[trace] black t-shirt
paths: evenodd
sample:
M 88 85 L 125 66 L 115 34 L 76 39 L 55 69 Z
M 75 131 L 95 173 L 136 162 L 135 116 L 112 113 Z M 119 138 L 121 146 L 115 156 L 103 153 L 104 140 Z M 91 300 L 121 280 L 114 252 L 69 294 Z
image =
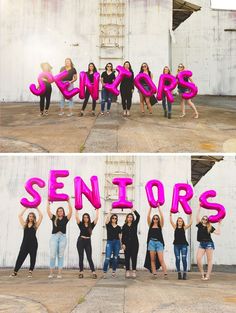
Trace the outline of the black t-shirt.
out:
M 53 213 L 52 220 L 51 218 L 53 227 L 52 232 L 52 234 L 57 234 L 55 233 L 62 232 L 64 234 L 66 234 L 66 227 L 69 220 L 68 220 L 67 216 L 65 216 L 61 219 L 57 219 L 57 227 L 54 222 L 56 218 L 56 217 Z
M 197 241 L 202 242 L 213 242 L 211 236 L 211 232 L 212 234 L 215 230 L 215 229 L 212 225 L 211 227 L 210 234 L 208 231 L 207 226 L 203 226 L 203 224 L 201 222 L 196 225 L 197 229 L 198 227 L 197 237 Z
M 62 79 L 62 81 L 70 81 L 72 80 L 74 75 L 78 73 L 77 72 L 75 68 L 74 67 L 69 70 L 67 70 L 68 72 L 67 76 Z M 60 70 L 60 72 L 62 72 L 66 70 L 65 66 L 64 68 L 63 66 Z
M 87 72 L 87 75 L 90 82 L 93 83 L 94 81 L 94 73 Z
M 189 245 L 186 239 L 185 232 L 184 228 L 180 228 L 176 227 L 174 234 L 174 240 L 173 244 L 176 245 L 187 245 L 187 246 Z
M 103 77 L 103 83 L 113 84 L 111 83 L 113 82 L 115 78 L 115 74 L 116 73 L 112 72 L 108 75 L 106 71 L 104 71 L 101 76 L 102 79 Z
M 121 235 L 121 227 L 118 225 L 115 227 L 114 228 L 110 222 L 107 225 L 106 223 L 107 235 L 107 240 L 120 240 L 119 235 L 120 233 Z
M 86 227 L 84 223 L 83 222 L 79 222 L 81 223 L 77 224 L 80 230 L 80 236 L 89 237 L 91 237 L 92 233 L 92 229 L 93 230 L 95 226 L 94 222 L 93 221 L 90 225 L 90 227 Z

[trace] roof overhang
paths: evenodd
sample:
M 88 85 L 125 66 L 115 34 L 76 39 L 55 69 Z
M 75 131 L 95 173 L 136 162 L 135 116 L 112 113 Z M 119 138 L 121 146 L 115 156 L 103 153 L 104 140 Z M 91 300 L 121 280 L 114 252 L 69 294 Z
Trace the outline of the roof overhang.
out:
M 172 30 L 175 30 L 178 26 L 192 15 L 192 13 L 199 11 L 202 8 L 199 6 L 186 1 L 180 0 L 173 0 L 173 21 Z
M 194 187 L 206 173 L 211 170 L 211 169 L 215 164 L 216 163 L 222 161 L 224 157 L 222 156 L 215 156 L 201 155 L 197 155 L 195 156 L 191 156 L 191 180 Z

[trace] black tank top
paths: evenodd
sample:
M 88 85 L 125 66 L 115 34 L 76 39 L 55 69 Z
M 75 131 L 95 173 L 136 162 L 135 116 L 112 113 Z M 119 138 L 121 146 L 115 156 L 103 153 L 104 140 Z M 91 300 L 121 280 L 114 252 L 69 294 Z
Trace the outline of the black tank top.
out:
M 24 228 L 23 243 L 31 244 L 37 242 L 36 234 L 36 230 L 33 226 L 29 227 L 27 226 Z
M 154 228 L 150 227 L 149 229 L 148 236 L 148 240 L 153 239 L 155 239 L 159 241 L 164 244 L 163 236 L 162 233 L 162 229 L 160 228 Z
M 184 228 L 180 228 L 176 227 L 174 234 L 174 240 L 173 244 L 176 245 L 189 245 L 186 239 L 185 232 Z

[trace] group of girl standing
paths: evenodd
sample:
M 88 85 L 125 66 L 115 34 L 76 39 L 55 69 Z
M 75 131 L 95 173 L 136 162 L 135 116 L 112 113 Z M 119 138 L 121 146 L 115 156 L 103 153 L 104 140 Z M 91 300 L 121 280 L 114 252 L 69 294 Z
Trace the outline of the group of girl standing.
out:
M 131 76 L 129 78 L 125 77 L 120 84 L 120 92 L 123 111 L 123 116 L 130 116 L 130 111 L 132 103 L 132 97 L 134 90 L 134 73 L 131 65 L 129 61 L 126 61 L 123 66 L 127 70 L 131 72 Z M 101 97 L 101 110 L 100 114 L 104 115 L 106 107 L 106 113 L 109 114 L 110 112 L 113 94 L 104 87 L 105 84 L 112 84 L 116 77 L 112 63 L 107 63 L 105 70 L 101 75 L 101 82 L 102 86 Z M 65 65 L 60 70 L 60 72 L 67 70 L 68 74 L 61 80 L 65 82 L 69 82 L 69 90 L 73 89 L 74 85 L 73 83 L 77 80 L 77 72 L 70 57 L 65 59 Z M 44 81 L 46 85 L 46 92 L 40 96 L 40 116 L 47 115 L 49 110 L 51 94 L 52 90 L 51 85 L 44 77 Z M 142 114 L 145 114 L 145 104 L 150 114 L 152 114 L 152 105 L 157 102 L 155 96 L 147 97 L 139 91 L 140 101 L 140 109 Z M 162 102 L 164 117 L 171 118 L 172 104 L 168 101 L 167 97 L 163 94 Z M 185 117 L 185 101 L 194 110 L 194 118 L 198 118 L 198 113 L 194 103 L 190 100 L 192 99 L 186 100 L 181 97 L 181 113 L 180 117 Z M 97 71 L 96 67 L 93 63 L 89 63 L 87 72 L 86 73 L 90 82 L 93 83 L 94 79 L 94 75 Z M 86 88 L 85 98 L 79 115 L 83 117 L 90 95 L 89 90 Z M 140 73 L 145 73 L 153 80 L 153 75 L 147 63 L 143 63 L 140 69 Z M 64 115 L 65 99 L 61 93 L 60 110 L 59 116 Z M 51 72 L 52 68 L 49 63 L 42 63 L 41 66 L 42 70 L 46 72 Z M 72 107 L 73 109 L 73 99 L 71 98 L 68 102 L 69 112 L 66 116 L 72 116 L 73 114 Z M 180 95 L 188 90 L 188 89 L 178 84 L 178 92 Z M 95 116 L 95 112 L 97 101 L 92 99 L 92 115 Z M 171 74 L 169 67 L 165 66 L 163 70 L 163 74 Z M 149 90 L 149 85 L 144 81 L 140 81 L 145 90 Z M 183 71 L 185 68 L 183 64 L 179 64 L 177 72 Z M 188 80 L 193 81 L 190 77 Z M 165 85 L 169 85 L 167 81 Z M 44 105 L 46 100 L 46 106 Z
M 111 262 L 112 270 L 112 277 L 115 277 L 119 261 L 119 255 L 121 248 L 124 252 L 125 260 L 126 277 L 136 277 L 136 270 L 139 246 L 138 233 L 138 225 L 140 218 L 139 214 L 134 208 L 132 212 L 127 214 L 124 224 L 121 228 L 118 224 L 118 214 L 112 214 L 111 209 L 105 219 L 107 234 L 107 239 L 105 253 L 105 258 L 103 268 L 104 278 L 106 278 Z M 147 222 L 149 229 L 147 239 L 147 249 L 146 258 L 144 266 L 149 269 L 153 276 L 157 277 L 157 271 L 161 266 L 165 280 L 167 277 L 167 268 L 164 259 L 164 247 L 165 245 L 162 231 L 164 226 L 164 216 L 160 205 L 158 209 L 159 214 L 154 214 L 151 218 L 152 208 L 148 209 Z M 56 213 L 52 214 L 49 201 L 47 207 L 47 213 L 52 223 L 52 232 L 50 240 L 50 272 L 48 278 L 53 278 L 57 258 L 58 271 L 57 278 L 62 278 L 62 271 L 64 259 L 64 254 L 67 242 L 66 232 L 67 224 L 72 216 L 72 207 L 68 199 L 68 214 L 66 215 L 63 207 L 57 208 Z M 19 219 L 24 231 L 23 239 L 13 273 L 9 276 L 16 276 L 29 253 L 30 257 L 30 265 L 28 277 L 32 277 L 32 273 L 35 265 L 38 246 L 36 232 L 40 225 L 43 217 L 42 212 L 37 208 L 39 216 L 37 221 L 35 213 L 30 212 L 25 220 L 22 218 L 26 210 L 25 207 L 19 215 Z M 200 206 L 197 213 L 197 239 L 199 243 L 197 254 L 197 262 L 202 280 L 209 280 L 211 276 L 213 252 L 215 248 L 210 234 L 220 234 L 220 222 L 216 230 L 210 223 L 207 216 L 200 217 Z M 77 241 L 77 247 L 79 258 L 79 278 L 84 278 L 84 251 L 86 254 L 90 269 L 92 273 L 92 277 L 96 280 L 97 276 L 92 258 L 92 253 L 91 236 L 99 218 L 99 210 L 96 210 L 96 217 L 92 222 L 89 213 L 84 213 L 81 220 L 77 210 L 75 214 L 76 221 L 80 231 Z M 176 270 L 178 273 L 178 279 L 187 279 L 187 265 L 188 243 L 186 237 L 186 230 L 192 226 L 192 215 L 189 224 L 185 224 L 184 220 L 180 217 L 174 222 L 170 213 L 170 222 L 174 230 L 174 251 L 176 262 Z M 204 273 L 202 259 L 206 253 L 208 268 L 207 273 Z M 181 272 L 180 265 L 181 258 L 183 266 L 183 273 Z M 132 265 L 132 273 L 131 271 L 130 262 Z

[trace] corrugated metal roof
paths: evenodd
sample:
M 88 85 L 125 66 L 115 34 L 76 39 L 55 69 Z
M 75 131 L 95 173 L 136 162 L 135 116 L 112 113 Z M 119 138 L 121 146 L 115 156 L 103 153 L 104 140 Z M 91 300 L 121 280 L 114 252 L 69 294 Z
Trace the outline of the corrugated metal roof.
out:
M 183 22 L 188 18 L 190 17 L 192 13 L 200 10 L 202 8 L 199 6 L 186 1 L 180 0 L 173 0 L 173 22 L 172 29 L 174 30 Z

